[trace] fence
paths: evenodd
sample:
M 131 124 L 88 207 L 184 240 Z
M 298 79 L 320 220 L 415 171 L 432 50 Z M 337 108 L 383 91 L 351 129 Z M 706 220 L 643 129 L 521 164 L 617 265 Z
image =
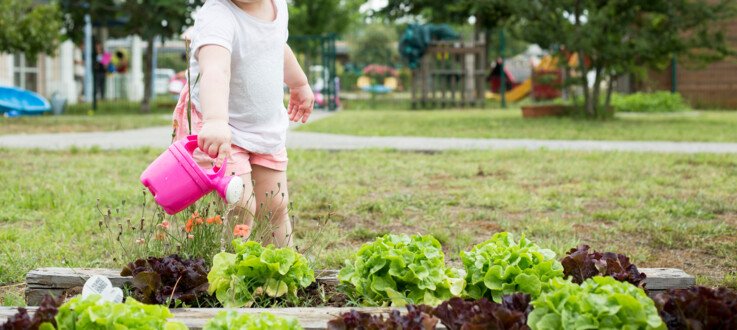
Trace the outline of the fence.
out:
M 316 95 L 316 107 L 332 111 L 337 109 L 340 103 L 338 94 L 339 90 L 339 81 L 336 74 L 336 38 L 335 34 L 327 34 L 325 35 L 294 35 L 289 37 L 288 43 L 295 54 L 304 71 L 306 72 L 311 85 Z

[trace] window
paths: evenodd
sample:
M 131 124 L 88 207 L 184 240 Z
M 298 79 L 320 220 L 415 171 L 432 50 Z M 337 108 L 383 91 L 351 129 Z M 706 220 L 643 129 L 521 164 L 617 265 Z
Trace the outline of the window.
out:
M 38 68 L 34 62 L 32 67 L 30 66 L 24 55 L 19 53 L 13 55 L 13 67 L 14 69 L 13 82 L 15 86 L 32 91 L 38 92 Z

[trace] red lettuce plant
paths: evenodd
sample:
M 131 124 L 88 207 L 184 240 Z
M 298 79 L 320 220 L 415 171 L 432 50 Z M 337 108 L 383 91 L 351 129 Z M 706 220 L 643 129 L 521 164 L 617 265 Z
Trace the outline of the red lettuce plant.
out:
M 47 294 L 32 317 L 30 316 L 25 308 L 18 308 L 18 313 L 8 318 L 6 322 L 0 325 L 0 330 L 35 330 L 39 329 L 46 330 L 51 330 L 55 329 L 56 325 L 55 317 L 58 312 L 58 308 L 61 302 L 61 299 L 57 300 Z
M 654 299 L 658 311 L 669 329 L 703 329 L 718 330 L 737 329 L 737 292 L 724 288 L 715 289 L 698 286 L 685 289 L 671 289 L 663 293 L 657 294 Z
M 434 330 L 438 320 L 431 315 L 432 311 L 431 307 L 424 305 L 407 305 L 407 314 L 403 314 L 398 310 L 392 310 L 385 319 L 382 315 L 372 315 L 368 313 L 353 310 L 345 313 L 328 322 L 328 330 L 393 330 L 397 329 L 408 330 Z
M 179 302 L 190 305 L 198 302 L 207 297 L 208 283 L 207 276 L 208 270 L 203 259 L 182 259 L 177 254 L 162 258 L 150 257 L 146 259 L 139 259 L 127 265 L 121 272 L 121 276 L 133 276 L 132 284 L 134 288 L 133 295 L 135 299 L 145 303 L 170 305 Z
M 582 245 L 578 247 L 571 249 L 566 257 L 562 259 L 561 264 L 563 265 L 565 277 L 571 277 L 573 282 L 579 284 L 583 283 L 587 279 L 598 275 L 605 276 L 610 276 L 619 281 L 628 282 L 636 286 L 644 289 L 646 276 L 644 273 L 640 273 L 635 265 L 630 263 L 629 259 L 625 255 L 608 252 L 589 252 L 589 245 Z
M 529 304 L 530 300 L 530 296 L 526 294 L 518 293 L 510 295 L 503 296 L 501 305 L 485 298 L 474 301 L 467 301 L 456 297 L 442 303 L 433 310 L 433 314 L 450 330 L 525 330 L 530 328 L 526 325 L 528 315 L 531 309 Z

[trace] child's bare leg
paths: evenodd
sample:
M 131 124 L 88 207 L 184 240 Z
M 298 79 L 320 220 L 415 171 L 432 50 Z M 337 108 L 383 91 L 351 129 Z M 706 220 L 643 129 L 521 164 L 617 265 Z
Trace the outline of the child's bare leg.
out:
M 244 184 L 244 192 L 241 199 L 229 214 L 230 230 L 232 231 L 233 227 L 238 224 L 245 224 L 249 226 L 249 228 L 253 228 L 253 219 L 256 212 L 256 202 L 255 200 L 253 183 L 251 173 L 247 173 L 240 176 Z
M 259 215 L 259 220 L 266 216 L 270 217 L 270 224 L 274 235 L 263 244 L 274 243 L 277 247 L 292 246 L 292 229 L 288 214 L 289 197 L 287 186 L 287 177 L 285 171 L 279 171 L 256 165 L 252 165 L 252 175 L 255 185 L 254 190 L 256 198 L 256 214 Z

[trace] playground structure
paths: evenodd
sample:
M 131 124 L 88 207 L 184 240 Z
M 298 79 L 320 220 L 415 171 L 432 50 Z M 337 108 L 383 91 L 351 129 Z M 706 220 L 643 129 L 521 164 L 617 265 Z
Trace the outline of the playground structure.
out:
M 536 100 L 545 100 L 557 98 L 561 96 L 560 87 L 562 84 L 562 71 L 558 66 L 558 61 L 556 57 L 545 55 L 536 66 L 531 58 L 529 61 L 532 75 L 528 78 L 519 83 L 506 67 L 504 68 L 506 91 L 504 95 L 507 102 L 518 102 L 531 95 Z M 496 100 L 500 100 L 501 72 L 499 63 L 492 70 L 488 78 L 490 89 L 486 94 L 486 99 Z M 574 57 L 568 61 L 578 61 Z
M 478 107 L 482 106 L 485 100 L 486 54 L 486 46 L 483 36 L 474 41 L 434 41 L 430 43 L 421 59 L 419 67 L 412 71 L 412 86 L 411 90 L 412 108 Z

